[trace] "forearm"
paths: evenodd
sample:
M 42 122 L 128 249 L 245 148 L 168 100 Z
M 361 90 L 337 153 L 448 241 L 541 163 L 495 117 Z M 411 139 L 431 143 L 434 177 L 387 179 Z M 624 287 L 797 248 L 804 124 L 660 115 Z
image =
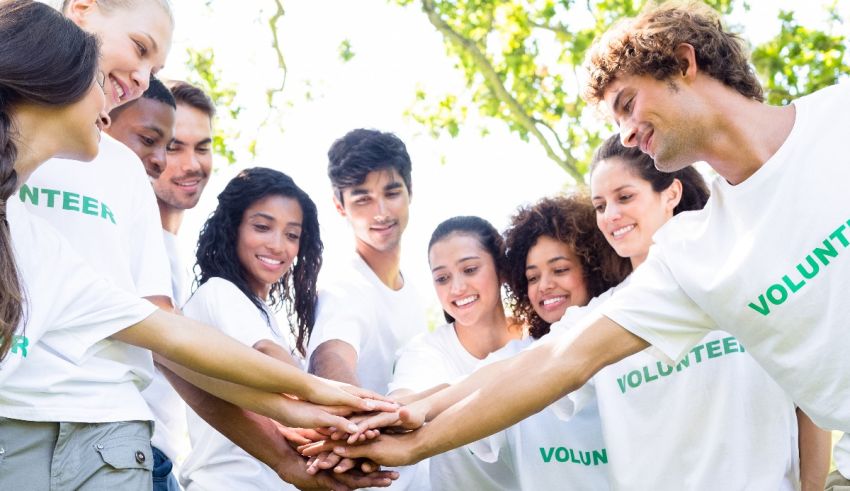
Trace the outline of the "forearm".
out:
M 829 470 L 832 444 L 831 432 L 822 429 L 815 425 L 805 413 L 798 408 L 796 412 L 798 422 L 799 440 L 800 468 L 801 487 L 802 491 L 821 491 L 824 487 Z
M 172 361 L 208 376 L 270 392 L 291 394 L 301 397 L 308 397 L 311 384 L 311 377 L 298 369 L 258 352 L 252 348 L 243 345 L 217 330 L 184 317 L 157 311 L 143 321 L 116 334 L 113 338 L 151 350 Z
M 277 469 L 283 460 L 298 457 L 278 431 L 276 424 L 269 419 L 242 409 L 232 404 L 207 393 L 167 369 L 162 370 L 172 385 L 192 409 L 210 425 L 244 450 L 273 469 Z
M 349 344 L 334 340 L 324 343 L 317 348 L 310 358 L 309 362 L 308 371 L 316 376 L 345 383 L 356 386 L 360 386 L 356 371 L 357 365 L 357 355 L 355 350 Z

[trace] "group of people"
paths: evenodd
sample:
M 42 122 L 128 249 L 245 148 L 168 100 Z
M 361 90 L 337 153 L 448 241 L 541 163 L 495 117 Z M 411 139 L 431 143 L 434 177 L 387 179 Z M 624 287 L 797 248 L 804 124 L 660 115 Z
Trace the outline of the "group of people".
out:
M 185 212 L 196 206 L 212 169 L 213 102 L 202 90 L 184 82 L 160 82 L 155 76 L 167 59 L 174 21 L 168 0 L 65 0 L 59 10 L 32 0 L 0 1 L 0 489 L 348 489 L 379 486 L 410 490 L 667 489 L 850 490 L 850 438 L 834 447 L 838 470 L 828 477 L 832 429 L 850 432 L 850 373 L 844 324 L 850 311 L 843 289 L 850 277 L 843 186 L 850 174 L 838 145 L 850 126 L 850 86 L 837 84 L 782 107 L 767 106 L 740 39 L 725 30 L 716 13 L 699 2 L 661 4 L 612 26 L 590 49 L 585 99 L 606 111 L 620 129 L 595 151 L 586 189 L 519 206 L 505 231 L 463 211 L 439 224 L 430 238 L 427 261 L 446 322 L 429 332 L 418 294 L 401 271 L 401 244 L 413 192 L 411 159 L 402 140 L 390 132 L 356 128 L 333 142 L 327 154 L 335 208 L 351 227 L 356 247 L 339 268 L 324 268 L 317 205 L 287 174 L 266 167 L 246 168 L 227 184 L 198 237 L 192 279 L 175 246 Z M 691 163 L 705 160 L 718 174 L 709 187 Z

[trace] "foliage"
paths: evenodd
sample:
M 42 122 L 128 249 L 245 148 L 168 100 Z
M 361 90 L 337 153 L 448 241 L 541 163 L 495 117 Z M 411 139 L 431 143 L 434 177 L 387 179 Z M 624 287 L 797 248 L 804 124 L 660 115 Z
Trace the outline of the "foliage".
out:
M 436 136 L 444 132 L 456 137 L 472 111 L 503 122 L 524 141 L 533 140 L 541 145 L 549 157 L 577 181 L 582 181 L 591 152 L 611 130 L 588 116 L 591 111 L 579 96 L 580 85 L 578 70 L 592 41 L 617 19 L 639 13 L 643 0 L 518 0 L 394 0 L 401 5 L 417 4 L 430 22 L 443 37 L 447 52 L 464 76 L 467 90 L 463 93 L 435 95 L 419 88 L 409 114 Z M 770 102 L 782 102 L 831 84 L 848 73 L 847 62 L 843 63 L 848 42 L 845 36 L 808 29 L 798 24 L 791 13 L 781 12 L 782 31 L 776 38 L 754 50 L 754 64 L 764 78 Z M 744 2 L 729 0 L 711 0 L 705 2 L 724 14 L 750 7 Z M 834 6 L 831 11 L 833 25 L 840 25 L 841 20 Z

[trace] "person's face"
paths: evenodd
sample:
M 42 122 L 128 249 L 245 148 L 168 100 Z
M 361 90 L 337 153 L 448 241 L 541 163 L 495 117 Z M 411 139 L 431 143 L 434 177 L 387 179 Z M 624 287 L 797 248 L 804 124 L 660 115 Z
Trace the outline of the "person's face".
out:
M 639 147 L 641 151 L 652 157 L 658 170 L 671 173 L 699 160 L 699 138 L 702 133 L 696 116 L 697 110 L 693 93 L 687 84 L 674 82 L 672 78 L 667 81 L 660 81 L 648 76 L 621 75 L 605 89 L 604 100 L 619 128 L 622 144 L 627 147 Z
M 435 243 L 429 250 L 429 259 L 434 287 L 443 309 L 461 325 L 472 326 L 481 320 L 492 316 L 496 309 L 502 309 L 500 290 L 500 281 L 493 258 L 482 246 L 475 236 L 457 233 L 452 233 Z
M 398 171 L 393 168 L 370 171 L 363 183 L 343 190 L 343 204 L 334 198 L 335 204 L 339 213 L 347 218 L 353 229 L 358 246 L 364 246 L 379 252 L 387 252 L 399 247 L 402 234 L 408 222 L 410 195 Z
M 608 242 L 619 256 L 630 258 L 633 266 L 637 266 L 645 259 L 652 244 L 652 236 L 673 214 L 673 210 L 678 203 L 678 195 L 675 191 L 677 184 L 661 192 L 655 192 L 650 183 L 635 173 L 619 157 L 598 162 L 591 176 L 591 193 L 593 205 L 596 211 L 597 224 Z
M 63 130 L 60 134 L 64 135 L 62 147 L 55 156 L 82 161 L 91 161 L 97 155 L 102 131 L 104 127 L 109 125 L 109 118 L 105 110 L 105 98 L 103 89 L 98 80 L 103 76 L 99 74 L 93 81 L 88 91 L 83 98 L 76 102 L 58 109 L 56 115 L 51 117 L 54 121 L 61 122 Z
M 183 104 L 178 104 L 175 117 L 174 137 L 167 151 L 165 169 L 153 182 L 153 187 L 158 200 L 173 209 L 182 210 L 191 209 L 197 205 L 212 170 L 212 130 L 209 116 L 196 108 Z
M 239 261 L 247 275 L 247 282 L 252 291 L 261 298 L 266 299 L 272 284 L 280 280 L 290 268 L 299 251 L 303 217 L 302 209 L 296 199 L 277 195 L 272 195 L 258 200 L 245 210 L 239 226 L 236 249 Z
M 107 97 L 107 106 L 109 110 L 141 96 L 148 86 L 151 74 L 155 74 L 163 67 L 171 46 L 173 26 L 168 15 L 156 1 L 140 1 L 134 6 L 126 8 L 117 7 L 107 12 L 100 7 L 96 0 L 73 0 L 67 8 L 67 16 L 83 29 L 98 36 L 101 42 L 101 69 L 106 75 L 105 89 Z
M 569 307 L 586 305 L 590 299 L 585 283 L 582 265 L 570 246 L 549 236 L 540 236 L 529 250 L 526 260 L 526 277 L 528 284 L 528 297 L 534 311 L 545 321 L 550 324 L 559 321 Z
M 156 179 L 164 171 L 166 164 L 166 150 L 173 137 L 175 121 L 175 111 L 171 106 L 156 100 L 145 98 L 140 98 L 121 111 L 113 120 L 107 131 L 110 135 L 123 143 L 136 153 L 141 160 L 147 173 L 151 178 Z

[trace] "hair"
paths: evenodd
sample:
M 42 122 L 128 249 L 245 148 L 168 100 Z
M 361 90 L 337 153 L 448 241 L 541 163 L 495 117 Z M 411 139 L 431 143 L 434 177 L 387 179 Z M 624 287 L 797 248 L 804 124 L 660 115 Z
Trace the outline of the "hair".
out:
M 588 52 L 585 65 L 589 77 L 584 90 L 584 99 L 594 105 L 602 100 L 606 88 L 620 75 L 647 75 L 659 80 L 665 80 L 686 68 L 676 56 L 675 49 L 684 42 L 693 46 L 698 69 L 747 97 L 759 101 L 764 99 L 763 89 L 748 59 L 748 54 L 743 41 L 739 35 L 725 30 L 718 13 L 702 2 L 689 1 L 685 2 L 670 2 L 652 6 L 634 18 L 621 21 L 610 28 L 608 32 L 596 41 Z
M 278 308 L 283 304 L 290 319 L 295 315 L 297 320 L 294 326 L 290 321 L 290 328 L 296 337 L 296 347 L 303 356 L 306 351 L 306 345 L 314 324 L 317 295 L 316 282 L 322 263 L 323 245 L 320 236 L 317 208 L 310 198 L 289 176 L 272 169 L 257 167 L 244 170 L 231 180 L 219 195 L 217 207 L 202 227 L 197 244 L 195 278 L 196 285 L 200 286 L 213 277 L 220 277 L 236 285 L 253 303 L 270 323 L 263 300 L 250 290 L 246 272 L 237 255 L 238 230 L 245 212 L 251 205 L 268 196 L 283 196 L 297 200 L 303 213 L 303 220 L 298 253 L 291 270 L 272 286 L 269 296 L 269 306 Z
M 23 329 L 25 323 L 23 286 L 18 274 L 6 212 L 7 201 L 15 192 L 18 186 L 18 177 L 14 167 L 18 154 L 15 142 L 14 117 L 15 107 L 20 104 L 33 104 L 47 106 L 67 106 L 82 99 L 93 86 L 98 62 L 98 43 L 94 36 L 86 33 L 49 6 L 29 0 L 0 1 L 0 220 L 0 336 L 0 359 L 4 358 L 10 348 L 13 334 L 20 324 Z
M 174 98 L 171 93 L 160 80 L 151 75 L 148 89 L 142 94 L 141 98 L 130 101 L 115 108 L 109 114 L 111 120 L 115 121 L 121 114 L 125 110 L 141 99 L 147 99 L 157 101 L 170 107 L 176 110 L 176 103 Z
M 529 334 L 536 339 L 549 333 L 550 325 L 536 313 L 528 296 L 528 282 L 526 276 L 526 262 L 529 251 L 543 235 L 569 246 L 581 264 L 585 285 L 590 296 L 595 297 L 623 281 L 632 270 L 628 259 L 619 257 L 608 244 L 603 234 L 598 230 L 594 209 L 588 196 L 582 192 L 568 195 L 544 198 L 532 205 L 519 208 L 511 219 L 511 223 L 505 232 L 507 283 L 507 299 L 515 317 L 529 326 Z
M 366 179 L 369 173 L 377 170 L 394 169 L 399 173 L 407 189 L 408 193 L 412 193 L 411 173 L 412 167 L 411 161 L 404 143 L 395 134 L 368 129 L 354 129 L 333 143 L 328 152 L 328 175 L 338 199 L 343 204 L 342 193 L 344 189 L 362 184 Z
M 212 120 L 216 113 L 216 109 L 212 100 L 202 89 L 183 81 L 172 81 L 167 84 L 177 104 L 183 104 L 196 109 L 204 113 Z
M 156 3 L 168 16 L 173 27 L 175 23 L 174 15 L 170 0 L 97 0 L 97 3 L 100 9 L 106 13 L 111 13 L 115 10 L 120 9 L 129 9 L 138 7 L 140 3 L 147 1 Z M 63 0 L 61 6 L 62 12 L 66 12 L 72 0 Z
M 710 194 L 704 178 L 693 166 L 688 166 L 674 172 L 662 172 L 657 169 L 652 158 L 635 147 L 626 147 L 622 145 L 619 133 L 608 138 L 595 152 L 590 169 L 590 176 L 598 167 L 600 162 L 614 158 L 619 158 L 634 174 L 650 184 L 654 192 L 658 193 L 667 189 L 676 179 L 682 183 L 682 195 L 680 201 L 673 211 L 674 215 L 684 211 L 700 210 L 705 206 Z
M 428 253 L 436 243 L 454 235 L 465 235 L 474 237 L 485 251 L 491 256 L 499 279 L 503 279 L 505 275 L 504 240 L 495 227 L 485 219 L 475 216 L 457 216 L 441 222 L 432 233 L 428 246 Z M 444 317 L 449 324 L 456 320 L 444 310 Z

